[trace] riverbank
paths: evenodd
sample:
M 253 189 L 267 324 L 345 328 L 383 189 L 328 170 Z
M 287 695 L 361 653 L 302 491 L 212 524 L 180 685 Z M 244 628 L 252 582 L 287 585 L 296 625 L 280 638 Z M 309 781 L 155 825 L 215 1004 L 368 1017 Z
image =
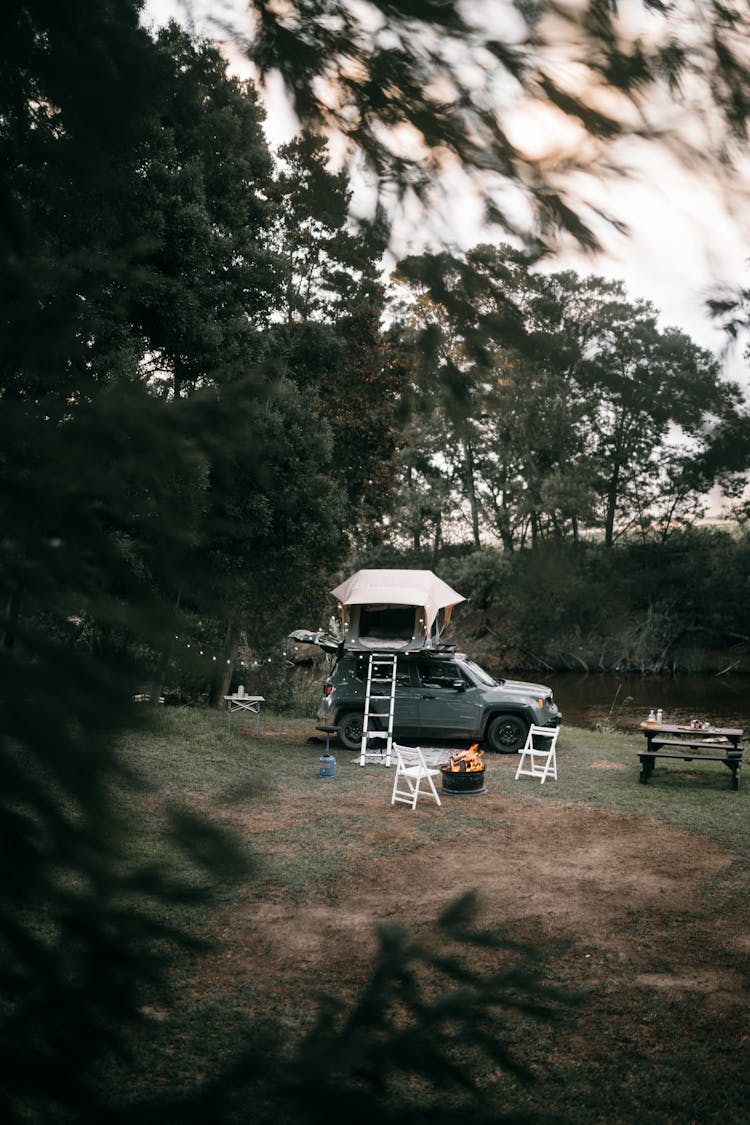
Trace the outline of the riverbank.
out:
M 607 726 L 626 731 L 636 730 L 652 709 L 662 708 L 665 717 L 682 724 L 695 718 L 710 721 L 713 725 L 735 727 L 750 732 L 750 676 L 716 676 L 696 675 L 649 677 L 624 677 L 602 674 L 549 673 L 543 674 L 525 673 L 526 677 L 538 679 L 552 687 L 557 704 L 562 710 L 564 723 L 588 729 Z

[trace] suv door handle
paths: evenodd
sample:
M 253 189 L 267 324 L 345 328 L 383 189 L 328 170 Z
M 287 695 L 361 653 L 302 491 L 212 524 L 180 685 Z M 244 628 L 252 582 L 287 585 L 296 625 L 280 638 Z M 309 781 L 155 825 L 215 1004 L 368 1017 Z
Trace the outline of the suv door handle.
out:
M 427 700 L 434 700 L 436 697 L 433 695 L 422 695 L 421 698 Z

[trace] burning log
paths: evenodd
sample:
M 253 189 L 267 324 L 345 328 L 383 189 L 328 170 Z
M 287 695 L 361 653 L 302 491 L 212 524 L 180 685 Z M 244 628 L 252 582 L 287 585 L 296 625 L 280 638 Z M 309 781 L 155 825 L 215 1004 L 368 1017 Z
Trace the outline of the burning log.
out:
M 477 795 L 486 791 L 484 783 L 485 766 L 482 760 L 483 751 L 479 749 L 478 744 L 474 744 L 470 748 L 451 757 L 449 763 L 441 768 L 443 792 L 455 795 Z
M 467 750 L 459 753 L 451 757 L 447 766 L 442 768 L 450 772 L 460 772 L 465 773 L 483 771 L 485 766 L 481 759 L 484 751 L 479 748 L 479 744 L 475 743 Z

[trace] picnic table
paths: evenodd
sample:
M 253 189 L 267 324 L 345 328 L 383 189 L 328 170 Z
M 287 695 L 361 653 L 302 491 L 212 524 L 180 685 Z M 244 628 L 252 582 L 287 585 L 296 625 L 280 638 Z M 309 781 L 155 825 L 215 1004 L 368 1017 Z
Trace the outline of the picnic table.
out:
M 227 703 L 228 715 L 228 730 L 231 726 L 231 718 L 233 713 L 237 711 L 244 711 L 255 715 L 256 719 L 256 738 L 259 734 L 260 708 L 265 701 L 264 697 L 260 696 L 249 695 L 237 692 L 223 697 Z
M 646 739 L 646 749 L 638 752 L 640 763 L 640 783 L 647 784 L 657 759 L 676 759 L 686 761 L 719 761 L 732 772 L 731 789 L 735 791 L 739 790 L 743 750 L 741 743 L 745 733 L 742 729 L 717 727 L 709 725 L 694 726 L 664 723 L 644 722 L 640 727 Z

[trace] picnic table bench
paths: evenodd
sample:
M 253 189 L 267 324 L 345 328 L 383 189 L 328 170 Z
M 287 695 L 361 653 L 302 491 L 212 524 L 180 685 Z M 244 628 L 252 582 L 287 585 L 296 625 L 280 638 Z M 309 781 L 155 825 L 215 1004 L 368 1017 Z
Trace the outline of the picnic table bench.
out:
M 696 728 L 671 724 L 642 723 L 641 728 L 647 740 L 646 749 L 638 751 L 640 766 L 639 782 L 646 784 L 651 776 L 656 759 L 674 759 L 686 761 L 719 761 L 732 772 L 731 789 L 736 792 L 739 788 L 743 751 L 741 744 L 744 734 L 742 729 L 709 727 Z

